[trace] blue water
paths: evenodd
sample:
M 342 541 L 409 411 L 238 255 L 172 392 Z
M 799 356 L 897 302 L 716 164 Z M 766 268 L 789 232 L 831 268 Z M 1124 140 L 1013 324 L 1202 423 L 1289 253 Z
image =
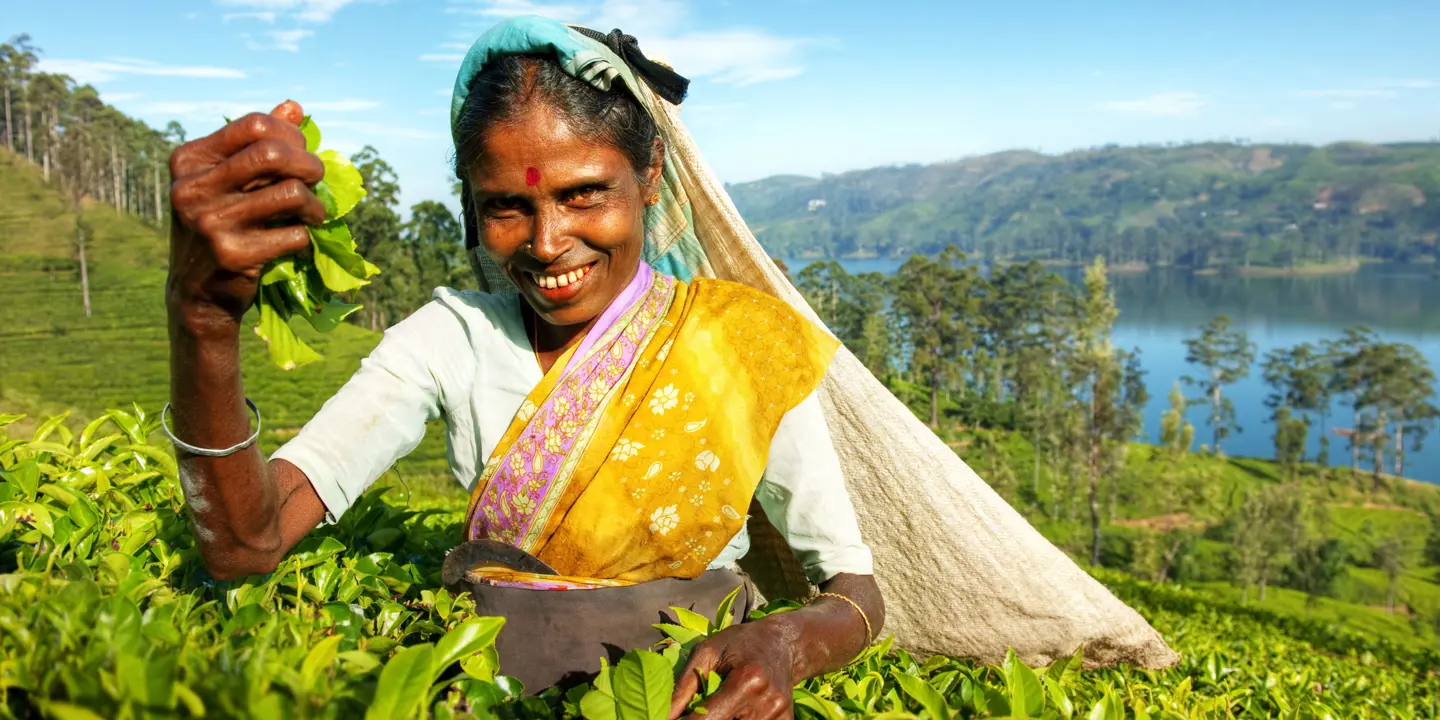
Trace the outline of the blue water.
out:
M 1185 362 L 1184 339 L 1198 334 L 1198 328 L 1216 314 L 1227 313 L 1257 346 L 1257 359 L 1250 377 L 1226 388 L 1243 431 L 1224 440 L 1223 449 L 1232 456 L 1273 457 L 1273 427 L 1263 400 L 1270 393 L 1260 376 L 1260 361 L 1268 351 L 1304 342 L 1319 343 L 1339 336 L 1345 327 L 1362 324 L 1373 328 L 1383 340 L 1414 345 L 1440 373 L 1440 282 L 1431 266 L 1372 265 L 1352 275 L 1309 278 L 1198 277 L 1186 272 L 1160 270 L 1111 278 L 1120 312 L 1112 337 L 1117 347 L 1140 350 L 1151 400 L 1145 411 L 1145 439 L 1154 440 L 1174 382 L 1199 370 Z M 1433 436 L 1418 449 L 1410 445 L 1405 462 L 1405 476 L 1440 484 L 1440 435 Z M 842 260 L 847 271 L 893 273 L 904 261 L 895 259 Z M 1348 467 L 1351 458 L 1347 440 L 1331 433 L 1330 463 Z M 1211 440 L 1204 407 L 1193 407 L 1188 418 L 1196 426 L 1196 447 Z M 1329 421 L 1329 428 L 1351 426 L 1351 411 L 1337 401 Z M 1319 429 L 1311 431 L 1309 458 L 1319 452 Z M 811 261 L 786 260 L 792 277 Z M 1073 281 L 1079 278 L 1079 270 L 1062 270 L 1059 274 Z M 1361 468 L 1370 468 L 1369 452 L 1362 451 Z M 1386 469 L 1394 467 L 1387 448 Z M 1190 396 L 1197 391 L 1181 387 Z

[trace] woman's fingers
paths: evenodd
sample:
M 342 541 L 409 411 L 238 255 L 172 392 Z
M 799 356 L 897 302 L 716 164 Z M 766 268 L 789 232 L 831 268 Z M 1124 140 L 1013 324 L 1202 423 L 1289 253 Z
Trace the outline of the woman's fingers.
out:
M 216 265 L 225 271 L 250 278 L 257 278 L 265 262 L 278 258 L 299 253 L 311 246 L 307 227 L 296 225 L 287 227 L 259 230 L 223 232 L 212 238 L 212 247 Z
M 304 117 L 303 111 L 299 103 L 293 100 L 286 100 L 274 108 L 269 114 L 297 126 L 303 121 Z
M 309 187 L 300 180 L 292 178 L 245 194 L 241 201 L 215 211 L 230 225 L 243 228 L 265 228 L 284 221 L 296 221 L 308 225 L 319 225 L 325 221 L 326 209 L 324 205 Z
M 678 678 L 673 696 L 669 720 L 676 720 L 684 714 L 688 704 L 699 692 L 703 682 L 708 677 L 709 673 L 718 669 L 721 653 L 712 643 L 702 642 L 693 649 L 684 670 Z
M 262 185 L 292 178 L 298 179 L 307 185 L 314 185 L 324 177 L 324 163 L 315 155 L 306 151 L 303 144 L 298 146 L 275 139 L 267 138 L 254 143 L 226 159 L 215 171 L 217 183 L 226 190 L 237 190 L 246 192 Z
M 766 673 L 757 663 L 746 663 L 735 667 L 726 672 L 718 692 L 704 701 L 705 714 L 690 716 L 694 720 L 729 720 L 736 718 L 763 720 L 781 715 L 791 706 L 788 689 L 780 689 L 773 687 Z
M 182 145 L 171 155 L 171 171 L 173 179 L 183 178 L 212 168 L 251 145 L 266 140 L 273 140 L 284 144 L 296 146 L 303 151 L 305 143 L 304 137 L 297 126 L 285 119 L 262 113 L 251 113 L 228 124 L 213 134 Z

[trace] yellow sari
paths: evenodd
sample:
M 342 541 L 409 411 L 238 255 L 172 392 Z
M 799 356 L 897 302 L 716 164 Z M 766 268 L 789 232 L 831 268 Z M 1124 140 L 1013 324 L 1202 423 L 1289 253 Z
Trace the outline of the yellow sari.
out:
M 538 576 L 502 568 L 475 568 L 469 575 L 479 581 L 558 588 L 626 585 L 655 579 L 698 577 L 741 528 L 767 461 L 770 443 L 782 417 L 817 387 L 837 347 L 837 341 L 780 300 L 740 284 L 710 279 L 681 282 L 641 264 L 650 286 L 608 326 L 591 329 L 599 336 L 566 352 L 531 392 L 488 461 L 472 495 L 466 521 L 467 539 L 493 538 L 525 550 L 556 570 L 559 576 Z

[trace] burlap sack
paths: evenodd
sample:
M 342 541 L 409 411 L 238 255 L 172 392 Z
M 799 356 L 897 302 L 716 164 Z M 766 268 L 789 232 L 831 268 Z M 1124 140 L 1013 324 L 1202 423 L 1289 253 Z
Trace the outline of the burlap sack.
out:
M 883 633 L 894 635 L 899 645 L 919 655 L 942 654 L 998 663 L 1012 647 L 1028 665 L 1045 665 L 1085 644 L 1087 664 L 1131 663 L 1146 668 L 1167 667 L 1179 659 L 1154 629 L 1037 532 L 863 366 L 853 354 L 841 348 L 820 388 L 822 402 L 864 537 L 874 552 L 876 578 L 886 602 L 887 618 Z M 678 162 L 677 170 L 691 206 L 695 228 L 715 277 L 744 283 L 785 299 L 817 323 L 818 317 L 756 241 L 678 118 L 681 109 L 651 96 L 648 105 L 665 109 L 655 117 Z M 757 507 L 751 523 L 752 549 L 742 566 L 766 597 L 805 597 L 812 590 L 791 551 Z

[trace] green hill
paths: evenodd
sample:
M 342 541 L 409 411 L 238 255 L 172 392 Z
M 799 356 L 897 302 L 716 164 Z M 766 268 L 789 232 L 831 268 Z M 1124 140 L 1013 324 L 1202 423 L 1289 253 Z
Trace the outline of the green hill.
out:
M 949 244 L 987 256 L 1078 262 L 1104 254 L 1112 264 L 1176 265 L 1199 269 L 1224 266 L 1277 267 L 1334 264 L 1344 267 L 1357 257 L 1434 262 L 1440 215 L 1440 143 L 1377 145 L 1343 143 L 1323 147 L 1210 143 L 1173 147 L 1108 147 L 1053 156 L 1015 151 L 935 164 L 882 167 L 814 178 L 782 176 L 726 186 L 742 214 L 771 254 L 786 257 L 900 256 L 916 252 L 933 254 Z
M 166 274 L 167 240 L 159 229 L 99 204 L 87 204 L 83 219 L 89 228 L 88 256 L 92 317 L 84 317 L 75 251 L 75 215 L 59 193 L 44 183 L 38 170 L 23 159 L 0 148 L 0 270 L 0 403 L 0 411 L 38 416 L 73 410 L 86 417 L 135 402 L 156 410 L 169 398 L 168 342 L 163 293 Z M 326 357 L 321 363 L 286 372 L 270 365 L 262 342 L 250 332 L 242 336 L 246 390 L 265 415 L 262 446 L 268 453 L 299 429 L 359 366 L 360 359 L 377 344 L 380 334 L 347 324 L 326 335 L 320 335 L 297 323 L 296 331 Z M 414 454 L 396 467 L 400 474 L 438 479 L 436 487 L 453 488 L 445 466 L 444 436 L 437 423 Z

